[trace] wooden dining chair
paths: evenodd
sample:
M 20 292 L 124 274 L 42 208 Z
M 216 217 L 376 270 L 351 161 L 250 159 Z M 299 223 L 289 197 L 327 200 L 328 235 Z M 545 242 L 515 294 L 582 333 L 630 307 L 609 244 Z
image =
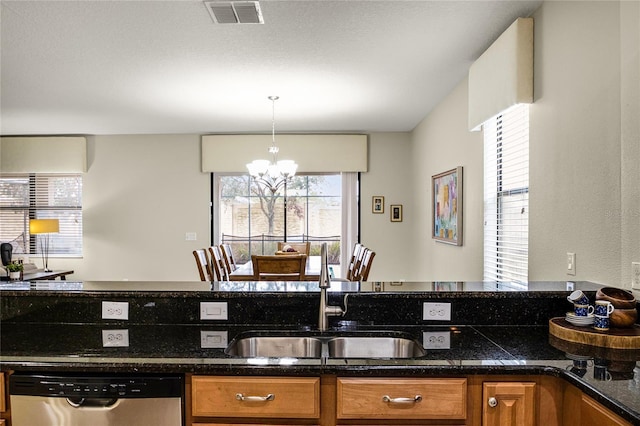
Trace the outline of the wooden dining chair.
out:
M 235 271 L 237 267 L 231 246 L 230 244 L 220 244 L 220 246 L 227 270 L 230 272 Z
M 305 272 L 307 257 L 306 253 L 296 255 L 284 256 L 272 255 L 252 255 L 253 270 L 255 279 L 259 281 L 302 281 L 305 277 Z
M 354 254 L 353 263 L 349 269 L 347 278 L 351 281 L 359 281 L 359 278 L 364 260 L 365 255 L 369 249 L 360 243 L 359 247 L 354 247 Z
M 231 271 L 227 271 L 226 265 L 221 251 L 218 246 L 212 246 L 208 248 L 212 266 L 212 270 L 217 281 L 227 281 L 229 272 Z
M 201 281 L 213 281 L 213 276 L 210 263 L 208 257 L 207 253 L 205 249 L 198 249 L 193 251 L 194 256 Z
M 357 270 L 354 275 L 352 281 L 367 281 L 368 277 L 372 264 L 374 258 L 376 254 L 375 252 L 367 248 L 364 248 L 364 253 L 362 257 L 362 260 L 359 265 Z
M 310 247 L 311 243 L 307 241 L 308 242 L 277 242 L 277 248 L 278 252 L 283 252 L 283 249 L 286 245 L 291 246 L 294 250 L 300 254 L 305 254 L 308 256 L 310 251 Z
M 361 243 L 356 243 L 352 251 L 346 271 L 347 271 L 345 278 L 350 281 L 353 281 L 353 277 L 356 271 L 356 265 L 360 257 L 361 252 L 364 247 Z

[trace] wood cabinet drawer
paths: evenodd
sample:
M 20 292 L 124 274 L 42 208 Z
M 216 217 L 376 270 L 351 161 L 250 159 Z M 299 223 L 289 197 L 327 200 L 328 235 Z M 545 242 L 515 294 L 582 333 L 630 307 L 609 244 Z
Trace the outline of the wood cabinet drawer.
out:
M 337 418 L 342 419 L 465 419 L 467 414 L 466 406 L 467 398 L 467 382 L 465 378 L 445 379 L 392 378 L 372 378 L 368 379 L 354 378 L 339 378 L 337 382 Z
M 320 378 L 272 377 L 254 377 L 208 376 L 192 376 L 192 416 L 291 418 L 319 418 L 320 412 Z M 273 395 L 266 400 L 259 400 L 269 395 Z

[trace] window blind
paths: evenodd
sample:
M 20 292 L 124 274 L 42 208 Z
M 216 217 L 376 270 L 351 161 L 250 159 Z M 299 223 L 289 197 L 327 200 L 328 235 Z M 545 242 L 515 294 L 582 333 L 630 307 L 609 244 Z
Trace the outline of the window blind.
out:
M 0 241 L 13 244 L 13 254 L 40 254 L 40 245 L 38 239 L 44 236 L 29 235 L 29 219 L 59 219 L 59 233 L 49 234 L 50 242 L 49 255 L 60 256 L 82 256 L 82 174 L 1 174 L 0 179 Z
M 526 284 L 528 280 L 529 158 L 529 109 L 527 104 L 520 104 L 486 121 L 483 126 L 484 138 L 484 281 L 490 281 Z

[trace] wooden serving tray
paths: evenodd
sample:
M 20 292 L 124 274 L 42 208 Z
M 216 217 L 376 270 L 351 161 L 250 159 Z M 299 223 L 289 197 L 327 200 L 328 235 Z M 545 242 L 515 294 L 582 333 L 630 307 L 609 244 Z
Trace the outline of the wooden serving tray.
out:
M 590 327 L 581 327 L 573 325 L 566 321 L 564 317 L 557 317 L 549 320 L 549 330 L 550 334 L 560 339 L 572 342 L 589 345 L 617 349 L 640 349 L 640 328 L 637 324 L 629 328 L 611 328 L 605 332 L 597 331 Z

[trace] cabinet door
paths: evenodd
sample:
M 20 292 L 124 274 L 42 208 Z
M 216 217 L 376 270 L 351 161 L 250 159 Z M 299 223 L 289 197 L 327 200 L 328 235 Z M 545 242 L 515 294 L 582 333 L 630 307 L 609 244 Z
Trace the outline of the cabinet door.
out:
M 535 416 L 535 394 L 536 384 L 532 382 L 483 382 L 483 426 L 534 426 Z
M 5 389 L 5 379 L 4 372 L 0 372 L 0 412 L 5 412 L 6 410 L 6 405 L 5 400 L 6 402 Z
M 582 396 L 581 411 L 581 426 L 601 426 L 605 425 L 610 426 L 630 426 L 630 424 L 598 403 L 594 400 L 584 395 Z

